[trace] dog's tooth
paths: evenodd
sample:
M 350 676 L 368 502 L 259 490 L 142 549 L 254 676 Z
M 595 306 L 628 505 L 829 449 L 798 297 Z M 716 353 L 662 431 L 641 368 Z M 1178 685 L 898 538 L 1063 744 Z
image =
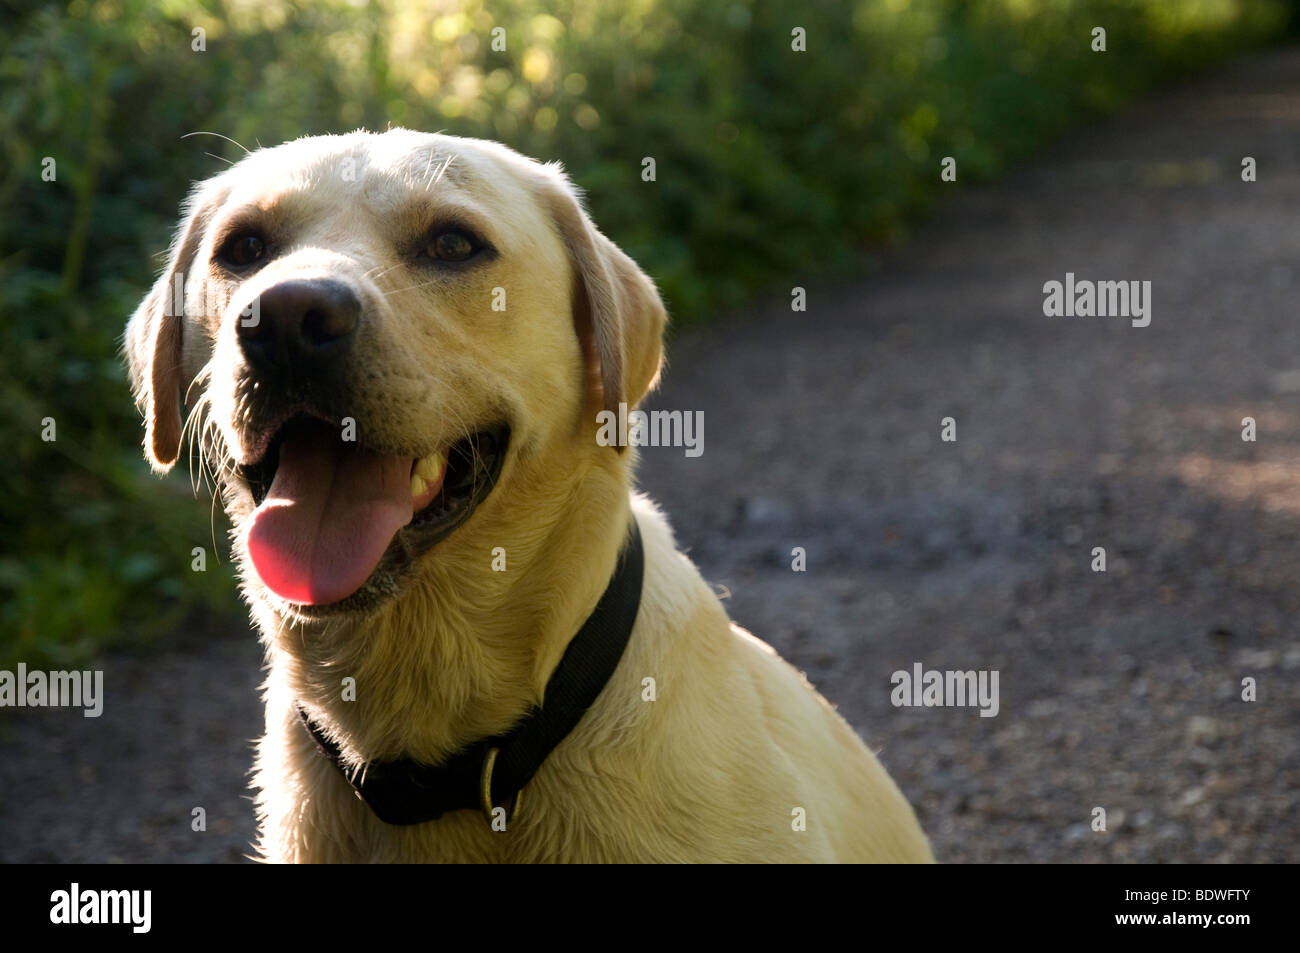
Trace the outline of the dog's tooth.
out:
M 441 476 L 446 460 L 445 455 L 439 452 L 420 459 L 417 463 L 414 473 L 429 484 L 436 482 Z
M 418 472 L 412 475 L 411 482 L 411 495 L 412 499 L 418 498 L 428 491 L 429 484 Z

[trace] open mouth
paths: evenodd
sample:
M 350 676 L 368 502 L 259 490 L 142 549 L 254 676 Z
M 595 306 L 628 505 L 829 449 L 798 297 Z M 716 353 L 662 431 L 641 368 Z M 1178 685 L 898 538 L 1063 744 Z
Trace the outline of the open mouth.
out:
M 505 424 L 482 430 L 423 457 L 383 453 L 341 439 L 338 427 L 304 414 L 291 418 L 277 430 L 256 462 L 238 466 L 256 505 L 248 534 L 248 550 L 254 570 L 265 587 L 285 601 L 303 606 L 331 606 L 349 601 L 379 570 L 398 571 L 455 531 L 492 492 L 504 463 L 510 432 Z

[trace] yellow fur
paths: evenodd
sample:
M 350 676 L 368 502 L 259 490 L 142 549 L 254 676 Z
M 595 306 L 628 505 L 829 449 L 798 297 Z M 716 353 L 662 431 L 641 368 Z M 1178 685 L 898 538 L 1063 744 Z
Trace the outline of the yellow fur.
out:
M 266 732 L 259 745 L 255 776 L 262 856 L 274 861 L 737 861 L 929 861 L 931 853 L 911 809 L 882 766 L 819 694 L 766 645 L 732 623 L 651 502 L 630 492 L 635 453 L 597 445 L 594 411 L 640 400 L 658 373 L 664 313 L 655 290 L 638 268 L 590 224 L 567 178 L 495 144 L 396 130 L 307 139 L 256 153 L 196 190 L 168 269 L 131 321 L 126 340 L 137 395 L 148 417 L 147 456 L 163 471 L 177 459 L 178 410 L 166 397 L 173 386 L 198 401 L 196 428 L 225 467 L 242 458 L 240 359 L 234 316 L 243 301 L 287 276 L 339 277 L 358 289 L 368 312 L 349 395 L 363 444 L 419 457 L 502 415 L 512 426 L 511 451 L 496 488 L 457 532 L 428 552 L 377 608 L 360 616 L 305 619 L 262 587 L 247 563 L 246 536 L 253 501 L 234 481 L 222 481 L 246 599 L 263 634 L 268 661 Z M 505 730 L 540 699 L 550 673 L 606 586 L 632 513 L 642 529 L 646 567 L 640 613 L 624 657 L 594 706 L 545 762 L 525 791 L 523 813 L 505 832 L 492 831 L 476 811 L 460 811 L 428 824 L 395 828 L 376 819 L 314 746 L 293 710 L 301 703 L 355 764 L 401 757 L 437 762 L 467 742 Z M 400 253 L 403 237 L 452 212 L 481 223 L 501 255 L 458 281 L 428 280 Z M 243 284 L 207 267 L 222 228 L 242 214 L 269 217 L 294 242 Z M 161 301 L 176 269 L 196 277 L 182 319 L 161 316 Z M 508 310 L 496 313 L 486 303 L 497 286 L 506 289 Z M 201 293 L 215 286 L 229 297 L 228 305 L 206 304 Z M 355 678 L 356 701 L 341 699 L 342 679 Z M 507 571 L 491 571 L 496 547 L 507 553 Z M 644 678 L 654 678 L 658 700 L 642 700 Z M 806 811 L 806 831 L 794 830 L 794 809 Z

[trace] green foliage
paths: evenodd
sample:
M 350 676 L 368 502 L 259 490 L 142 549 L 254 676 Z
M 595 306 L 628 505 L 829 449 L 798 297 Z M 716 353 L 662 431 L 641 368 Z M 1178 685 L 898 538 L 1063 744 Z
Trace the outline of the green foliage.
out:
M 0 659 L 75 660 L 111 640 L 149 639 L 200 612 L 239 616 L 230 575 L 210 554 L 226 530 L 178 476 L 160 484 L 148 474 L 139 452 L 141 432 L 117 351 L 124 321 L 155 276 L 186 187 L 241 155 L 224 139 L 186 134 L 209 130 L 255 147 L 305 135 L 392 124 L 498 139 L 535 158 L 563 160 L 603 228 L 656 278 L 678 323 L 743 304 L 760 291 L 860 268 L 863 245 L 895 239 L 940 191 L 939 160 L 955 156 L 962 183 L 989 177 L 1053 139 L 1088 112 L 1111 108 L 1153 82 L 1276 35 L 1288 25 L 1282 2 L 1129 0 L 828 0 L 796 5 L 748 0 L 493 0 L 352 3 L 344 0 L 75 0 L 6 14 L 0 32 L 0 373 L 3 438 L 19 459 L 0 478 Z M 208 573 L 189 571 L 194 546 L 209 549 Z M 1106 27 L 1108 52 L 1090 52 L 1090 30 Z M 657 182 L 640 180 L 644 156 L 657 160 Z M 790 49 L 793 27 L 806 29 L 807 53 Z M 39 439 L 45 417 L 56 420 L 57 441 Z M 57 160 L 57 180 L 42 181 L 42 159 Z M 195 27 L 205 30 L 206 51 L 193 50 Z M 505 50 L 492 49 L 496 27 L 504 28 Z

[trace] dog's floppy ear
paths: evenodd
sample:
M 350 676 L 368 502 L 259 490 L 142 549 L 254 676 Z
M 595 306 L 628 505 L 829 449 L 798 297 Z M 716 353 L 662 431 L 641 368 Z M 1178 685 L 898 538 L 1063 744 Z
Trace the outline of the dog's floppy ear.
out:
M 572 186 L 557 173 L 560 182 L 547 189 L 552 212 L 574 268 L 573 321 L 584 355 L 587 399 L 584 414 L 600 409 L 618 414 L 620 402 L 633 408 L 656 383 L 662 361 L 662 336 L 668 315 L 653 282 L 632 260 L 598 230 L 585 213 Z
M 193 192 L 183 208 L 184 220 L 173 242 L 167 267 L 128 322 L 124 338 L 124 346 L 133 393 L 146 421 L 145 455 L 156 472 L 166 473 L 178 459 L 182 432 L 182 406 L 181 381 L 184 296 L 178 280 L 191 265 L 212 213 L 219 203 L 220 195 L 216 190 L 200 186 Z

